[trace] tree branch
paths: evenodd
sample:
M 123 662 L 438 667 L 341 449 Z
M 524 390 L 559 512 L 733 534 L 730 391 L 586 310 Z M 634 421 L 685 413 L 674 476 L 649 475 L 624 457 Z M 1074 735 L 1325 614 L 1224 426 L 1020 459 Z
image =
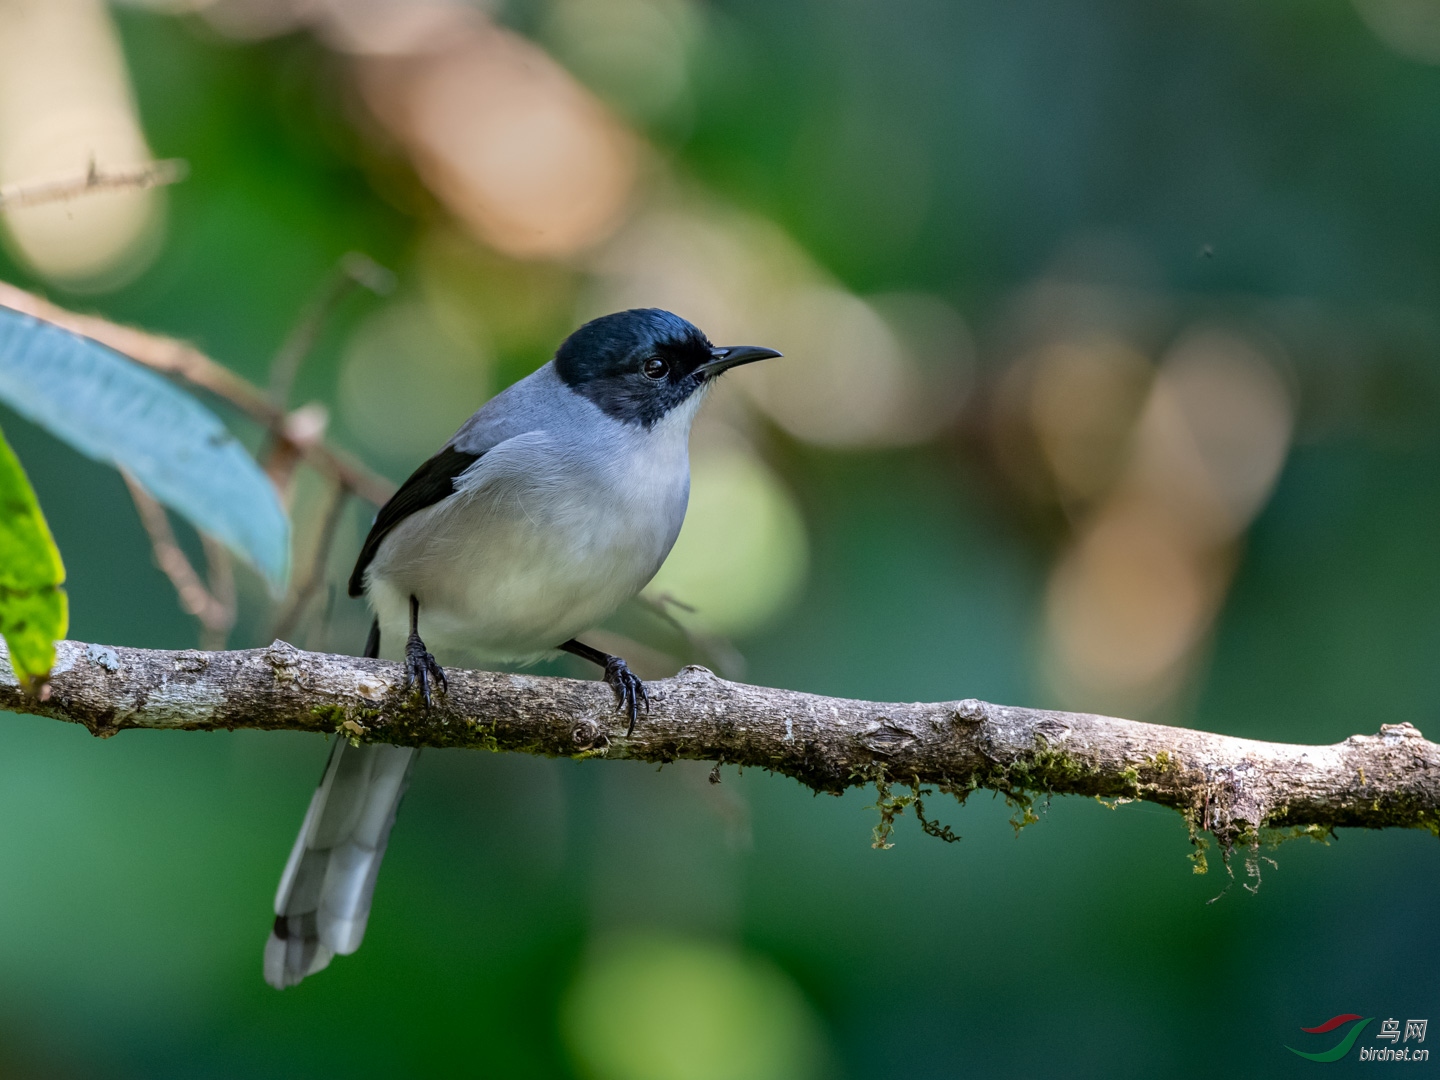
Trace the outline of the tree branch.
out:
M 177 183 L 185 178 L 188 172 L 188 163 L 179 159 L 170 159 L 126 167 L 102 169 L 92 158 L 85 172 L 56 179 L 28 184 L 14 184 L 0 187 L 0 208 L 19 208 L 55 202 L 69 201 L 82 196 L 103 191 L 140 190 Z
M 961 798 L 984 787 L 1028 806 L 1031 795 L 1051 793 L 1154 802 L 1181 812 L 1193 835 L 1209 829 L 1225 847 L 1259 844 L 1264 829 L 1295 829 L 1321 836 L 1336 827 L 1419 827 L 1440 835 L 1440 749 L 1409 724 L 1385 724 L 1378 735 L 1356 735 L 1332 746 L 1307 746 L 1257 741 L 1107 717 L 996 705 L 975 700 L 898 704 L 841 699 L 728 682 L 697 666 L 648 684 L 653 708 L 627 739 L 609 687 L 599 682 L 461 670 L 449 670 L 449 691 L 428 711 L 405 689 L 400 664 L 307 652 L 278 641 L 266 649 L 204 653 L 115 648 L 61 641 L 46 700 L 26 696 L 5 661 L 0 659 L 0 709 L 70 720 L 105 738 L 127 728 L 301 730 L 404 745 L 478 748 L 570 757 L 604 756 L 654 762 L 699 758 L 783 773 L 822 793 L 875 782 L 890 819 L 912 800 L 891 798 L 889 785 L 931 785 Z

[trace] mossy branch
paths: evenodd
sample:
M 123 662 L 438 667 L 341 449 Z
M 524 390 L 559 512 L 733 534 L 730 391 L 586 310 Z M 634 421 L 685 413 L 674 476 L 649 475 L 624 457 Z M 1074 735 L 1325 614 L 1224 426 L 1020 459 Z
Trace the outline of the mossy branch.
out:
M 885 827 L 907 806 L 914 806 L 931 834 L 953 840 L 951 829 L 924 817 L 921 800 L 934 788 L 961 798 L 982 787 L 1002 794 L 1021 809 L 1017 827 L 1029 822 L 1035 795 L 1061 794 L 1153 802 L 1181 812 L 1198 844 L 1200 832 L 1213 832 L 1223 849 L 1255 845 L 1274 829 L 1322 836 L 1337 827 L 1424 828 L 1440 836 L 1440 748 L 1407 723 L 1381 725 L 1381 731 L 1324 747 L 1273 743 L 1099 716 L 995 705 L 975 700 L 898 704 L 841 699 L 725 681 L 699 666 L 648 684 L 652 709 L 628 739 L 609 687 L 600 682 L 451 669 L 448 692 L 428 711 L 406 689 L 398 663 L 308 652 L 278 641 L 266 649 L 216 652 L 147 650 L 61 642 L 47 693 L 29 697 L 0 660 L 0 709 L 69 720 L 104 738 L 124 729 L 286 729 L 334 734 L 360 741 L 663 762 L 699 758 L 782 773 L 826 794 L 874 783 Z M 889 829 L 877 829 L 877 846 L 885 844 Z

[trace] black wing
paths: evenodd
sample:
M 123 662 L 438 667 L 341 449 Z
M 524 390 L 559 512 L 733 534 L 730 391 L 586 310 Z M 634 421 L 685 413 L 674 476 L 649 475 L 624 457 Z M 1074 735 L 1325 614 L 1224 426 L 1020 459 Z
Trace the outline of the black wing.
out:
M 483 455 L 464 452 L 451 447 L 447 447 L 419 467 L 379 511 L 365 541 L 349 580 L 348 593 L 354 598 L 364 593 L 364 574 L 382 542 L 389 532 L 408 516 L 440 501 L 454 493 L 454 480 Z

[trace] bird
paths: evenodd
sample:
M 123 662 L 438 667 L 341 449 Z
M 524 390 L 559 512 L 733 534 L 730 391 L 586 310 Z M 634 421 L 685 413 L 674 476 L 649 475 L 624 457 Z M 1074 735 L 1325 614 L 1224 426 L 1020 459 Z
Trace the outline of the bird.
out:
M 427 707 L 448 688 L 445 672 L 432 651 L 483 664 L 524 665 L 564 651 L 600 666 L 631 735 L 649 694 L 624 660 L 577 640 L 640 591 L 660 568 L 681 530 L 689 494 L 689 433 L 698 409 L 720 373 L 782 354 L 757 346 L 715 347 L 695 325 L 670 311 L 639 307 L 588 321 L 562 342 L 552 359 L 484 404 L 437 453 L 418 467 L 376 515 L 349 579 L 349 594 L 364 597 L 374 615 L 363 655 L 403 659 L 406 687 Z M 419 750 L 382 744 L 353 744 L 339 737 L 333 747 L 281 877 L 272 929 L 264 950 L 264 979 L 279 990 L 294 985 L 362 944 L 379 868 Z

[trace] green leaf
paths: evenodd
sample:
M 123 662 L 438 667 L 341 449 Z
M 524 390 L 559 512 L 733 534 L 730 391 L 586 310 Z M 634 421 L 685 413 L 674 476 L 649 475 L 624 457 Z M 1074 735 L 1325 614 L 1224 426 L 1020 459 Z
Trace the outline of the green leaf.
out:
M 54 643 L 65 635 L 68 624 L 68 602 L 63 586 L 65 575 L 62 560 L 27 477 L 19 461 L 0 432 L 0 633 L 5 640 L 13 667 L 23 686 L 33 692 L 47 677 L 55 659 Z
M 163 377 L 90 340 L 11 309 L 0 307 L 0 400 L 88 456 L 126 470 L 154 497 L 218 540 L 265 576 L 274 592 L 282 591 L 288 578 L 290 558 L 289 523 L 273 486 L 247 451 L 212 412 Z

